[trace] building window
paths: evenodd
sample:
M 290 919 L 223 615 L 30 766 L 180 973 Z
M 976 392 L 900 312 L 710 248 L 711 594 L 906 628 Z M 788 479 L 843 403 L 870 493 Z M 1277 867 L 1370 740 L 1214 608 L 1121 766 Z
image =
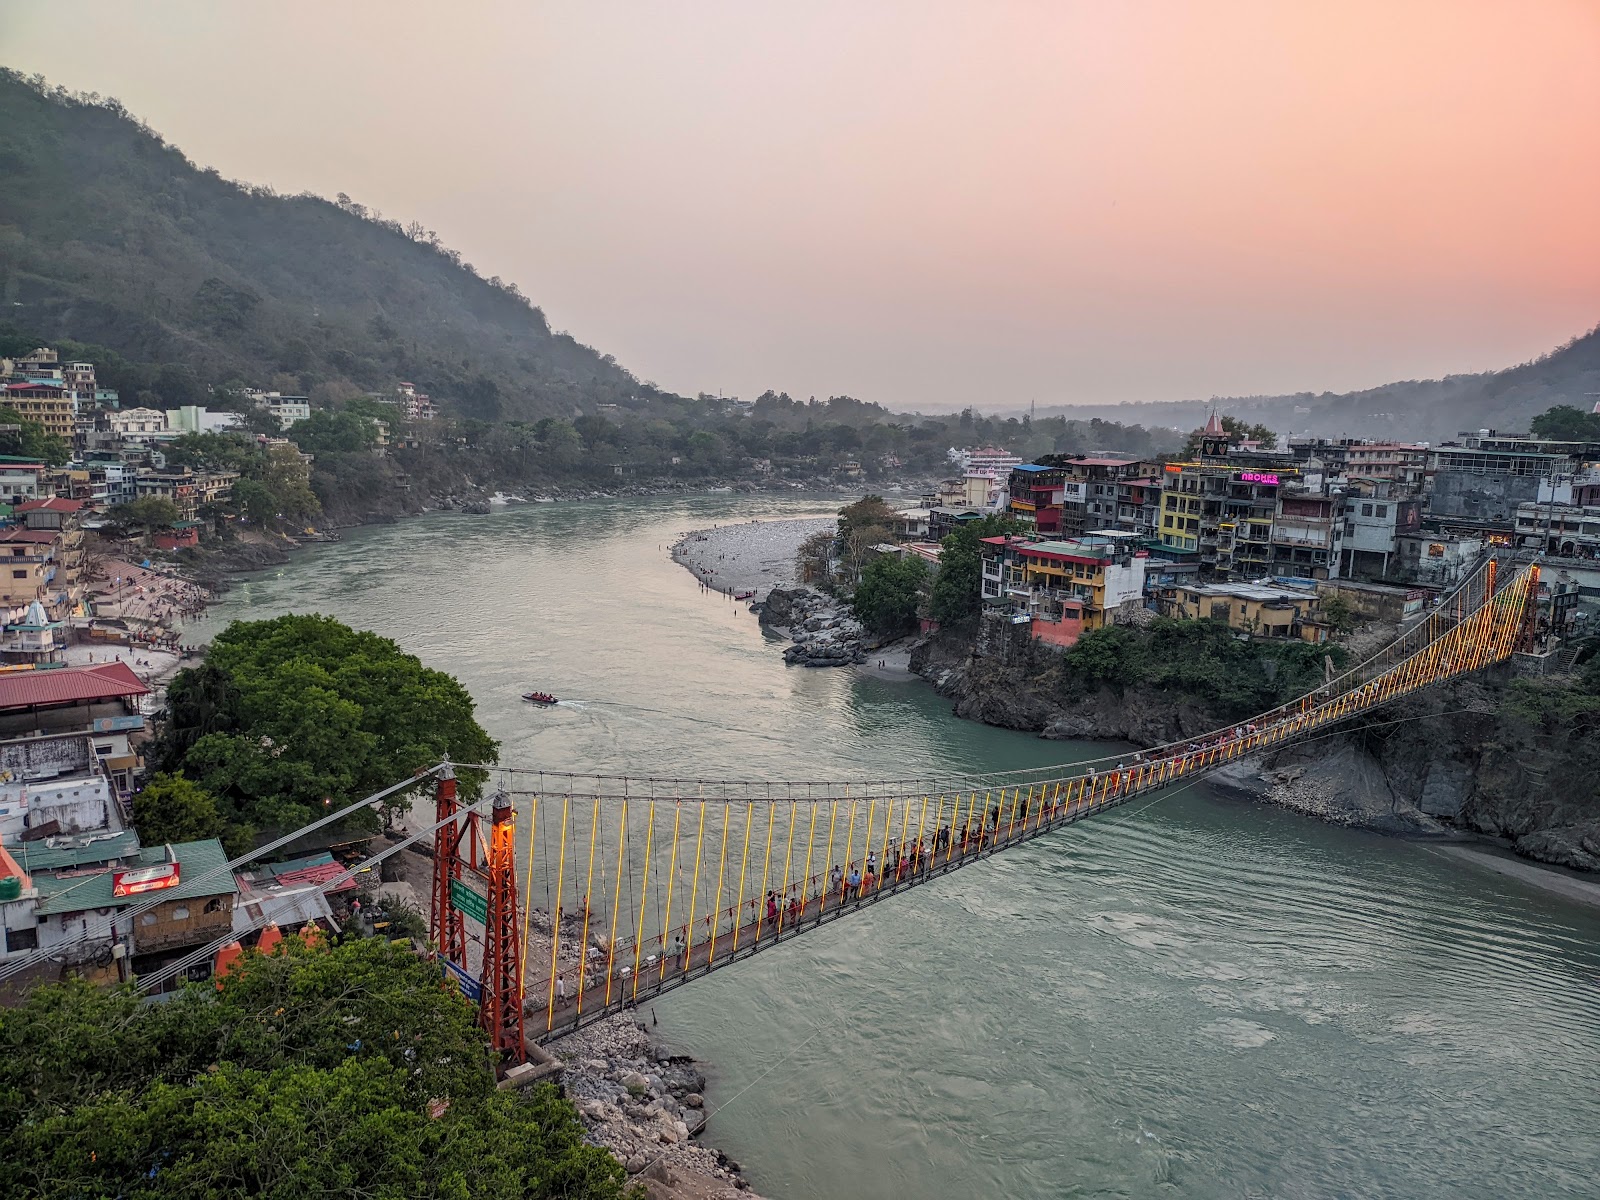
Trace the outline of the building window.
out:
M 1373 506 L 1369 503 L 1364 503 L 1361 507 L 1361 516 L 1373 516 Z
M 172 918 L 175 920 L 185 920 L 189 918 L 190 914 L 189 909 L 185 906 L 178 906 L 172 910 Z
M 13 570 L 12 575 L 13 579 L 26 579 L 28 575 L 27 570 Z
M 1376 506 L 1376 516 L 1380 518 L 1385 518 L 1387 515 L 1387 505 L 1381 504 Z
M 146 913 L 141 916 L 140 921 L 141 925 L 146 927 L 154 925 L 157 919 L 154 913 Z

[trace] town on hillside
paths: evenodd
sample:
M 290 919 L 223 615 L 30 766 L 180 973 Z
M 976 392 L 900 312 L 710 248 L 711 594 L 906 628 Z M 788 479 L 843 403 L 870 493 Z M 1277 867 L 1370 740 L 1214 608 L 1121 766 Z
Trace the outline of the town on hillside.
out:
M 306 397 L 247 388 L 230 409 L 126 407 L 116 391 L 99 386 L 93 362 L 64 361 L 48 346 L 0 363 L 0 440 L 11 452 L 0 459 L 0 725 L 0 963 L 59 950 L 46 974 L 72 967 L 107 980 L 126 979 L 262 917 L 290 928 L 332 916 L 329 897 L 314 889 L 343 871 L 326 849 L 240 874 L 216 869 L 229 861 L 220 839 L 144 845 L 133 825 L 133 803 L 148 774 L 145 751 L 166 682 L 194 649 L 180 644 L 179 626 L 202 609 L 206 592 L 181 575 L 173 556 L 225 530 L 233 537 L 251 529 L 304 535 L 309 462 L 291 434 L 312 412 Z M 393 408 L 393 421 L 370 418 L 373 446 L 381 454 L 391 435 L 437 416 L 430 397 L 404 382 L 375 401 Z M 180 460 L 195 436 L 227 433 L 251 459 L 243 468 Z M 132 924 L 117 913 L 154 894 L 163 902 Z M 335 906 L 355 884 L 329 889 Z

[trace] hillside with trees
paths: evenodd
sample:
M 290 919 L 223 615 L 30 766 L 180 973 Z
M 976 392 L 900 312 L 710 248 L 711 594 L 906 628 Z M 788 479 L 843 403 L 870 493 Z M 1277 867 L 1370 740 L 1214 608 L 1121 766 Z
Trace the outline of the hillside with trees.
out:
M 205 402 L 204 386 L 238 379 L 308 395 L 325 385 L 377 390 L 404 378 L 475 418 L 540 417 L 651 392 L 611 359 L 556 331 L 516 285 L 480 275 L 427 229 L 384 217 L 347 197 L 288 196 L 229 180 L 195 164 L 111 99 L 47 88 L 43 79 L 0 70 L 0 295 L 7 321 L 50 343 L 72 340 L 106 346 L 123 360 L 100 367 L 101 382 L 133 396 L 150 390 L 169 406 Z
M 1138 421 L 1151 425 L 1190 429 L 1201 425 L 1213 405 L 1249 424 L 1262 424 L 1282 434 L 1385 437 L 1439 441 L 1463 431 L 1484 428 L 1526 432 L 1536 415 L 1554 406 L 1569 406 L 1588 414 L 1600 392 L 1600 330 L 1600 325 L 1533 361 L 1493 372 L 1447 376 L 1436 380 L 1407 380 L 1349 393 L 1309 392 L 1275 396 L 1226 397 L 1166 403 L 1052 407 L 1044 412 L 1074 420 Z

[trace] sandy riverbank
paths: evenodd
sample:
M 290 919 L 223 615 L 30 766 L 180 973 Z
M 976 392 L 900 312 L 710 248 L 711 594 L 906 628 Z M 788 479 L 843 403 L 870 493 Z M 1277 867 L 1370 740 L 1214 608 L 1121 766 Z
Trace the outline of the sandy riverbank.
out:
M 796 557 L 802 543 L 814 534 L 837 527 L 837 517 L 822 517 L 787 520 L 759 520 L 686 532 L 671 548 L 671 556 L 706 586 L 721 592 L 755 591 L 759 599 L 774 588 L 792 587 L 796 582 Z
M 1564 870 L 1513 858 L 1481 845 L 1463 844 L 1429 845 L 1428 850 L 1519 880 L 1577 903 L 1600 908 L 1600 883 L 1580 878 Z

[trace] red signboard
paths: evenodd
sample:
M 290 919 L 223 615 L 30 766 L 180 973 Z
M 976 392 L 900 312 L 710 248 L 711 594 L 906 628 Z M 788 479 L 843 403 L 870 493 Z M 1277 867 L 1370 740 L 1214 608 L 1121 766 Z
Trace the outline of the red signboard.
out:
M 178 863 L 174 862 L 151 867 L 113 873 L 113 897 L 130 896 L 177 886 L 180 881 L 180 868 Z

